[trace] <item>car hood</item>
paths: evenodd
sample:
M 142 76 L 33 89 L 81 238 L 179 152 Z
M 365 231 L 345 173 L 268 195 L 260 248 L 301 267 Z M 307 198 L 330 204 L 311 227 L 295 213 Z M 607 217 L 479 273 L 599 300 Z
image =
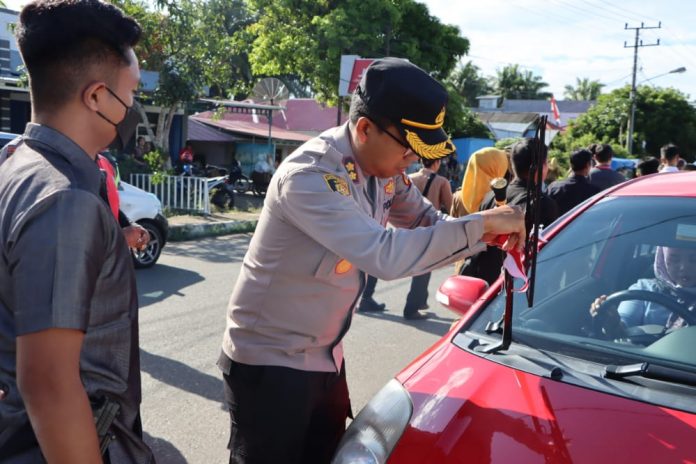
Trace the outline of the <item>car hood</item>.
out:
M 389 464 L 424 463 L 538 463 L 611 462 L 615 464 L 625 462 L 696 462 L 696 415 L 615 396 L 522 372 L 469 353 L 449 343 L 443 345 L 415 372 L 407 378 L 399 377 L 413 400 L 413 413 L 409 424 L 389 459 Z

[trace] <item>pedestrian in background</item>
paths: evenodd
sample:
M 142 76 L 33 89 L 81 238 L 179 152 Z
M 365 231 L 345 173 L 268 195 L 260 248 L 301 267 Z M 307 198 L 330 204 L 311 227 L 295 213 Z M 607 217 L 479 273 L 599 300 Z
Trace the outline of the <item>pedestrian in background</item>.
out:
M 453 217 L 462 217 L 478 211 L 482 201 L 486 194 L 492 190 L 490 184 L 493 179 L 508 176 L 509 164 L 509 159 L 506 151 L 492 147 L 486 147 L 475 152 L 469 157 L 461 188 L 454 193 L 452 207 L 449 214 Z M 455 274 L 460 274 L 465 261 L 461 260 L 455 263 Z
M 454 193 L 453 204 L 450 213 L 452 217 L 461 217 L 479 211 L 481 203 L 486 194 L 491 191 L 490 183 L 493 179 L 506 176 L 508 169 L 508 154 L 503 150 L 491 147 L 487 147 L 474 152 L 469 159 L 462 183 L 461 188 Z
M 658 159 L 654 157 L 644 157 L 636 166 L 636 177 L 644 176 L 657 173 L 659 172 L 660 163 Z
M 506 204 L 524 207 L 527 199 L 527 187 L 530 175 L 536 175 L 530 172 L 533 151 L 538 148 L 534 144 L 543 143 L 533 139 L 526 138 L 515 143 L 510 150 L 510 165 L 513 177 L 506 190 Z M 468 258 L 461 270 L 461 274 L 484 279 L 490 284 L 496 281 L 500 275 L 505 253 L 496 247 L 488 246 L 485 250 Z M 540 199 L 540 225 L 545 226 L 549 225 L 559 216 L 557 204 L 543 192 Z M 493 192 L 489 191 L 484 197 L 480 206 L 481 211 L 496 209 L 497 204 Z M 547 147 L 542 144 L 543 156 L 543 162 L 541 179 L 536 179 L 537 182 L 544 182 L 547 172 Z
M 570 157 L 571 168 L 573 172 L 565 179 L 556 181 L 550 184 L 547 192 L 548 196 L 556 202 L 558 206 L 558 214 L 562 215 L 569 211 L 576 206 L 600 191 L 599 188 L 589 183 L 588 176 L 592 166 L 592 153 L 586 149 L 580 149 L 573 152 Z
M 660 148 L 660 153 L 661 155 L 660 160 L 661 164 L 659 172 L 664 173 L 668 173 L 679 172 L 678 164 L 680 159 L 680 153 L 679 149 L 676 145 L 672 144 L 668 144 Z
M 423 168 L 416 173 L 410 175 L 411 180 L 424 197 L 428 199 L 437 211 L 449 212 L 452 206 L 452 191 L 448 179 L 437 174 L 442 160 L 422 159 Z M 412 277 L 411 284 L 403 312 L 403 317 L 408 320 L 426 319 L 429 315 L 419 312 L 419 310 L 428 308 L 428 288 L 431 272 Z
M 416 190 L 403 171 L 417 159 L 441 159 L 455 150 L 443 128 L 448 91 L 427 73 L 404 59 L 387 58 L 374 61 L 363 74 L 351 101 L 349 121 L 309 141 L 284 160 L 272 178 L 261 215 L 229 303 L 219 365 L 224 377 L 226 399 L 230 412 L 231 436 L 229 444 L 231 463 L 308 464 L 329 462 L 344 432 L 347 417 L 351 414 L 342 341 L 350 326 L 356 302 L 363 289 L 366 273 L 390 280 L 429 272 L 484 248 L 495 235 L 513 233 L 505 248 L 521 247 L 525 236 L 524 219 L 520 209 L 507 207 L 454 220 L 441 213 Z
M 609 144 L 593 144 L 588 148 L 593 154 L 593 158 L 595 162 L 595 166 L 591 170 L 589 176 L 590 183 L 600 189 L 600 191 L 626 181 L 625 177 L 611 168 L 611 163 L 613 156 L 613 150 Z
M 124 236 L 100 190 L 104 182 L 94 158 L 112 142 L 120 149 L 133 138 L 139 117 L 132 105 L 141 80 L 134 48 L 142 34 L 139 25 L 115 6 L 96 0 L 40 0 L 27 4 L 20 13 L 16 33 L 19 49 L 29 75 L 32 119 L 18 144 L 0 154 L 0 310 L 3 320 L 0 327 L 0 384 L 6 392 L 0 404 L 0 460 L 12 463 L 153 463 L 155 458 L 143 440 L 139 409 L 141 392 L 138 335 L 138 308 L 133 263 Z

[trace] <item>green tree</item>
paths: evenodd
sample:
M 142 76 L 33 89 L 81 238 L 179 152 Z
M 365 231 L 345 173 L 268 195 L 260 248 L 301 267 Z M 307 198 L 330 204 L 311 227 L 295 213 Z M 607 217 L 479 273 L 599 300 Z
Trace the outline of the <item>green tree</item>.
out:
M 143 37 L 136 49 L 143 70 L 159 72 L 158 86 L 150 97 L 153 103 L 161 108 L 155 132 L 146 124 L 149 136 L 160 151 L 168 153 L 169 135 L 176 111 L 194 102 L 209 88 L 231 93 L 248 88 L 251 78 L 248 65 L 244 65 L 246 46 L 235 32 L 243 32 L 251 19 L 240 1 L 208 0 L 157 0 L 155 9 L 145 0 L 114 0 L 113 3 L 138 20 L 143 29 Z M 147 121 L 144 109 L 141 114 L 143 121 Z M 240 24 L 236 24 L 234 18 L 240 19 Z
M 447 83 L 464 99 L 464 104 L 469 107 L 476 107 L 478 102 L 476 98 L 489 93 L 493 90 L 487 78 L 480 74 L 480 69 L 470 61 L 463 65 L 461 65 L 454 70 L 447 79 Z
M 550 93 L 541 91 L 549 85 L 543 81 L 541 76 L 536 75 L 531 71 L 525 71 L 521 70 L 518 64 L 510 64 L 501 69 L 498 69 L 496 75 L 493 79 L 493 87 L 496 93 L 507 99 L 546 99 L 550 97 Z
M 661 146 L 668 143 L 676 143 L 687 159 L 693 160 L 693 154 L 696 149 L 696 108 L 690 105 L 685 94 L 671 88 L 664 89 L 647 86 L 638 86 L 637 93 L 634 138 L 634 155 L 645 154 L 658 155 Z M 571 123 L 568 131 L 555 142 L 558 147 L 574 147 L 578 140 L 609 143 L 620 152 L 626 152 L 620 148 L 626 145 L 630 87 L 626 86 L 599 97 L 596 105 L 583 115 Z
M 602 89 L 605 85 L 596 80 L 591 80 L 588 78 L 576 78 L 576 86 L 566 85 L 564 93 L 565 98 L 578 101 L 587 100 L 596 100 L 601 93 Z
M 460 36 L 458 28 L 442 24 L 428 13 L 427 7 L 412 0 L 358 0 L 298 2 L 294 0 L 249 0 L 250 7 L 259 20 L 247 29 L 253 38 L 252 50 L 249 56 L 253 71 L 259 75 L 279 76 L 286 75 L 294 76 L 301 82 L 306 83 L 319 100 L 335 103 L 337 95 L 341 54 L 354 54 L 366 57 L 397 56 L 406 58 L 441 79 L 448 75 L 460 56 L 468 51 L 469 41 Z

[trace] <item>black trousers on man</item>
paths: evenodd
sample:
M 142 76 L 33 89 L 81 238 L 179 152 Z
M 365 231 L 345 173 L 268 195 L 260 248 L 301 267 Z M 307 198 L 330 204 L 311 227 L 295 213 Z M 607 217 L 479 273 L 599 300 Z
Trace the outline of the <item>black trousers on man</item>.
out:
M 339 374 L 335 373 L 303 371 L 279 366 L 258 366 L 236 363 L 223 354 L 219 362 L 225 381 L 225 395 L 231 418 L 231 434 L 228 446 L 230 450 L 230 464 L 329 464 L 339 442 L 345 430 L 346 419 L 351 415 L 349 398 L 344 366 Z
M 420 309 L 427 308 L 428 289 L 431 273 L 424 274 L 412 277 L 411 286 L 407 298 L 404 310 L 404 315 L 415 314 Z

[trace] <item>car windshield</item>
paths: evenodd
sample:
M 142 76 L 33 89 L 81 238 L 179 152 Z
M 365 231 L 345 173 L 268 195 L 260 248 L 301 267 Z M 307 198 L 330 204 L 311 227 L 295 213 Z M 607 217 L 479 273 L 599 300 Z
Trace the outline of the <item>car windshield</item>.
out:
M 608 364 L 649 361 L 696 368 L 696 229 L 696 198 L 636 197 L 610 197 L 598 203 L 583 213 L 554 237 L 539 253 L 534 306 L 529 309 L 524 294 L 516 293 L 514 298 L 513 341 Z M 504 310 L 505 297 L 504 292 L 494 298 L 467 329 L 472 332 L 484 334 L 488 323 L 499 320 Z M 520 288 L 521 282 L 516 280 L 515 287 Z

